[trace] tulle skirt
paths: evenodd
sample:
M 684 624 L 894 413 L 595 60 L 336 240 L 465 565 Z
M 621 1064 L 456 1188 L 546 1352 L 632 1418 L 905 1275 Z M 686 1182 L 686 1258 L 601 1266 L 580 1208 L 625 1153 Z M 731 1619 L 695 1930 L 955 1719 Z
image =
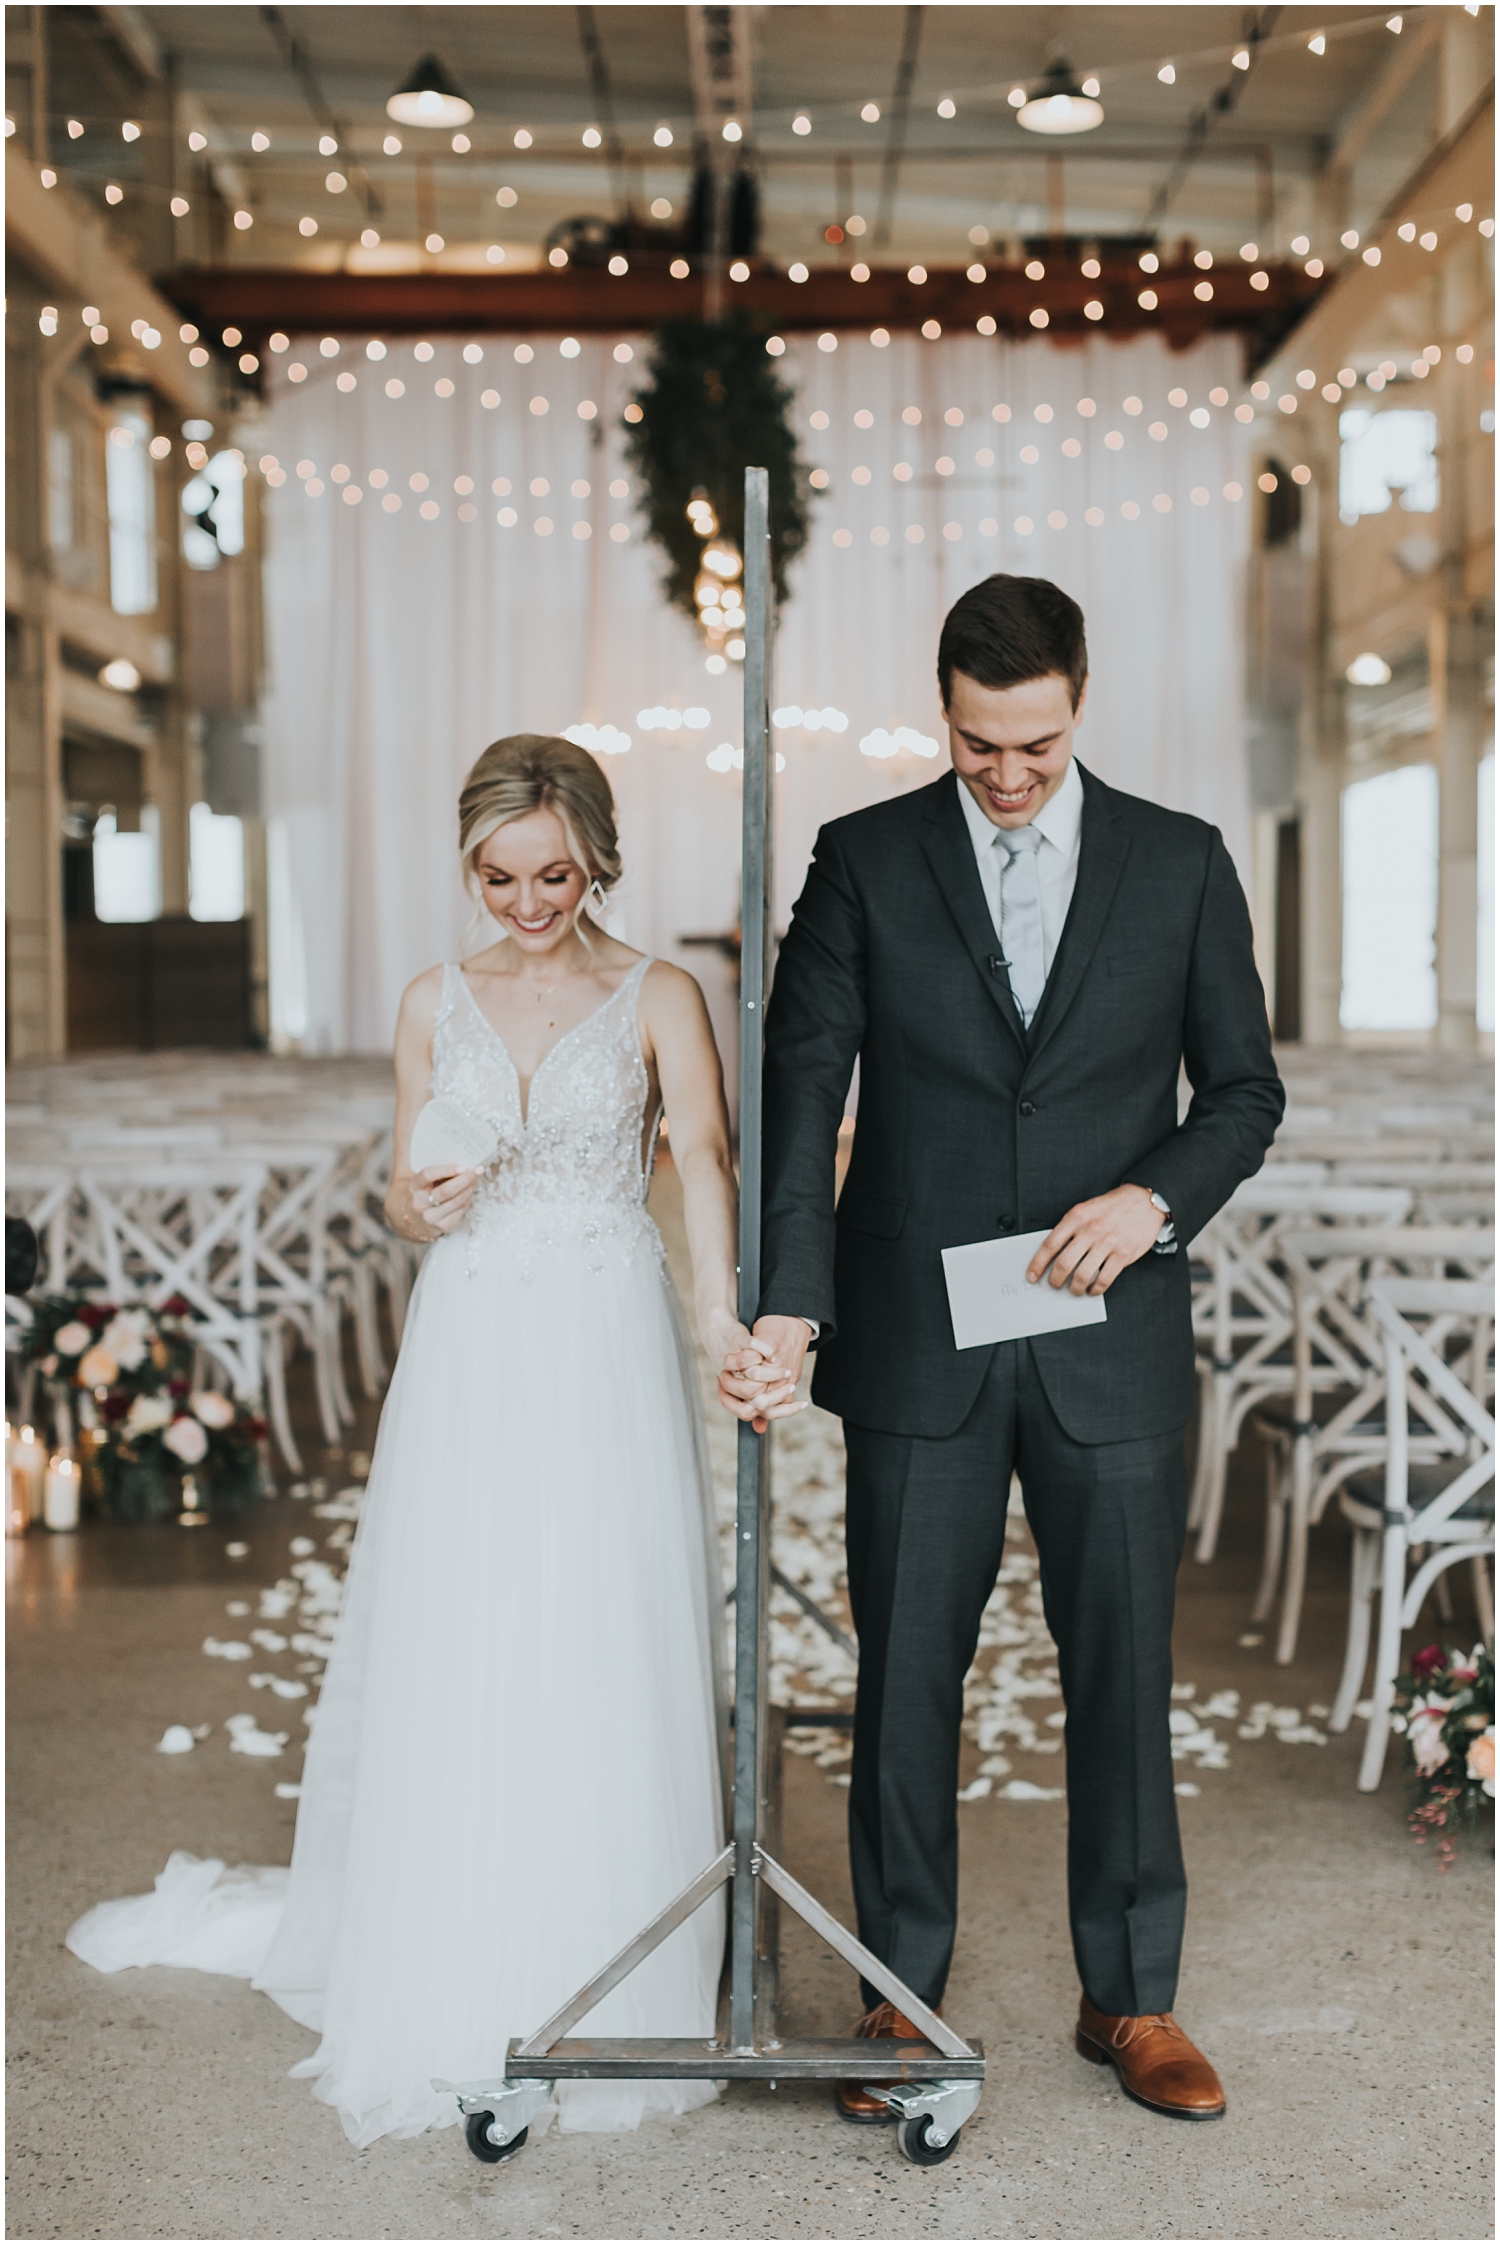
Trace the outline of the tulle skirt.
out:
M 443 1240 L 424 1259 L 384 1412 L 337 1633 L 308 1750 L 291 1870 L 231 1874 L 175 1856 L 153 1896 L 102 1906 L 73 1928 L 69 1945 L 102 1968 L 155 1960 L 244 1972 L 322 2041 L 300 2067 L 358 2145 L 454 2121 L 457 2107 L 430 2082 L 500 2074 L 509 2037 L 530 2033 L 711 1861 L 723 1837 L 721 1599 L 704 1448 L 689 1343 L 654 1230 L 642 1212 L 637 1224 Z M 723 1945 L 722 1896 L 679 1929 L 574 2031 L 594 2035 L 711 2036 Z M 563 2128 L 632 2128 L 650 2110 L 682 2112 L 714 2095 L 711 2085 L 674 2082 L 560 2083 L 556 2102 Z

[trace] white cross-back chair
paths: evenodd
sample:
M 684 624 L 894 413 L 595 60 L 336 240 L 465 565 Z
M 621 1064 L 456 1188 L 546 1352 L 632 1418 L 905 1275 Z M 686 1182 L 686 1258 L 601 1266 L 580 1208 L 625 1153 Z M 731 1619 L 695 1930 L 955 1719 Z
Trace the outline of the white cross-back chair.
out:
M 1340 1507 L 1353 1529 L 1349 1629 L 1343 1675 L 1329 1723 L 1334 1731 L 1347 1729 L 1363 1680 L 1369 1649 L 1372 1604 L 1378 1595 L 1379 1612 L 1371 1709 L 1358 1780 L 1360 1790 L 1375 1790 L 1381 1779 L 1403 1633 L 1414 1625 L 1428 1591 L 1453 1566 L 1470 1563 L 1482 1634 L 1494 1642 L 1493 1592 L 1488 1568 L 1494 1553 L 1495 1422 L 1493 1404 L 1494 1291 L 1492 1284 L 1463 1280 L 1383 1279 L 1370 1285 L 1366 1303 L 1382 1341 L 1388 1402 L 1389 1433 L 1384 1464 L 1354 1473 L 1340 1492 Z M 1414 1461 L 1409 1437 L 1410 1403 L 1419 1393 L 1424 1399 L 1423 1418 L 1444 1442 L 1440 1454 L 1424 1464 Z
M 237 1396 L 258 1401 L 262 1388 L 260 1339 L 252 1255 L 258 1204 L 266 1183 L 263 1165 L 248 1159 L 177 1160 L 160 1165 L 129 1158 L 113 1162 L 107 1156 L 79 1166 L 74 1178 L 81 1217 L 68 1285 L 89 1287 L 119 1302 L 139 1301 L 157 1310 L 176 1295 L 187 1302 L 194 1317 L 194 1344 L 219 1365 Z M 224 1273 L 232 1267 L 246 1274 L 230 1292 L 223 1287 Z
M 1379 1277 L 1492 1279 L 1494 1262 L 1494 1230 L 1472 1226 L 1395 1226 L 1291 1228 L 1282 1233 L 1278 1248 L 1292 1292 L 1292 1380 L 1281 1394 L 1257 1405 L 1253 1419 L 1267 1446 L 1266 1535 L 1262 1577 L 1252 1614 L 1257 1622 L 1268 1619 L 1282 1591 L 1275 1659 L 1285 1665 L 1295 1656 L 1304 1590 L 1309 1535 L 1336 1491 L 1359 1467 L 1383 1461 L 1387 1436 L 1386 1357 L 1384 1343 L 1366 1306 L 1366 1288 Z M 1413 1426 L 1404 1433 L 1412 1458 L 1424 1464 L 1444 1455 L 1445 1428 L 1430 1421 L 1424 1390 L 1413 1389 L 1407 1403 Z
M 1193 1260 L 1208 1270 L 1193 1311 L 1199 1351 L 1200 1395 L 1197 1458 L 1188 1525 L 1197 1531 L 1196 1559 L 1203 1564 L 1214 1558 L 1222 1513 L 1228 1462 L 1246 1417 L 1261 1402 L 1293 1386 L 1292 1339 L 1294 1316 L 1291 1290 L 1280 1262 L 1279 1240 L 1288 1229 L 1311 1224 L 1400 1224 L 1410 1209 L 1410 1194 L 1399 1189 L 1331 1186 L 1319 1178 L 1307 1180 L 1288 1164 L 1244 1182 L 1193 1246 Z M 1320 1368 L 1314 1375 L 1313 1386 L 1333 1384 Z
M 339 1161 L 338 1147 L 253 1137 L 241 1142 L 239 1150 L 260 1162 L 265 1182 L 248 1251 L 262 1337 L 269 1416 L 282 1454 L 293 1472 L 302 1471 L 302 1458 L 291 1429 L 285 1381 L 288 1344 L 294 1335 L 309 1350 L 323 1435 L 330 1447 L 339 1445 L 353 1414 L 342 1380 L 338 1315 L 329 1299 L 326 1249 L 328 1191 Z M 228 1293 L 245 1283 L 237 1265 L 220 1273 L 220 1283 Z

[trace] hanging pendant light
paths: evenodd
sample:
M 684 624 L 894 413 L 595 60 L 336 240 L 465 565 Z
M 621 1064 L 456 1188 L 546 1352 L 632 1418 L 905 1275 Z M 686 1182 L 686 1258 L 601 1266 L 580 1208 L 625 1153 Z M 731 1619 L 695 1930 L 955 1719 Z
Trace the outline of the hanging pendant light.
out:
M 1094 129 L 1104 121 L 1104 111 L 1099 101 L 1084 90 L 1066 63 L 1060 60 L 1052 63 L 1040 84 L 1016 113 L 1018 123 L 1031 132 L 1050 135 L 1072 135 Z M 1096 81 L 1090 80 L 1089 84 L 1097 89 Z
M 434 54 L 423 57 L 386 102 L 387 114 L 395 121 L 409 126 L 449 129 L 467 124 L 474 117 L 474 109 L 443 64 Z

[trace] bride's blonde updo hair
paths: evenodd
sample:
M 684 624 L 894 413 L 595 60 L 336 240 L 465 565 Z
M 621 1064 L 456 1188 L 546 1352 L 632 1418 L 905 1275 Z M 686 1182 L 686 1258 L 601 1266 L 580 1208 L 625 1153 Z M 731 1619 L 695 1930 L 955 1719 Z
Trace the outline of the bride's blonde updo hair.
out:
M 612 788 L 597 761 L 582 747 L 561 737 L 521 734 L 504 738 L 487 747 L 469 771 L 459 798 L 459 844 L 464 883 L 473 905 L 467 938 L 474 939 L 494 926 L 484 908 L 476 864 L 480 847 L 500 828 L 539 809 L 551 809 L 561 821 L 575 862 L 606 893 L 618 883 L 622 872 Z

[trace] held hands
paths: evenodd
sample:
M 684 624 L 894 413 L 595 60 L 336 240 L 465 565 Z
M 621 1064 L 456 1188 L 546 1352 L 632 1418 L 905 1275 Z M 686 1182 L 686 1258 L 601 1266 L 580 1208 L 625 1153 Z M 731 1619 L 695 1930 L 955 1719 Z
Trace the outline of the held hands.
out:
M 1166 1221 L 1145 1187 L 1127 1183 L 1099 1197 L 1076 1204 L 1054 1227 L 1033 1257 L 1026 1274 L 1028 1282 L 1039 1283 L 1050 1262 L 1049 1283 L 1058 1290 L 1067 1285 L 1076 1296 L 1104 1294 L 1122 1270 L 1148 1253 Z
M 474 1169 L 452 1169 L 434 1164 L 407 1179 L 396 1227 L 408 1238 L 429 1243 L 453 1231 L 468 1213 L 479 1176 Z
M 806 1402 L 796 1400 L 795 1391 L 811 1338 L 810 1326 L 801 1318 L 775 1316 L 758 1319 L 752 1334 L 726 1314 L 722 1347 L 717 1332 L 709 1345 L 719 1350 L 721 1362 L 718 1384 L 719 1400 L 734 1416 L 751 1424 L 757 1433 L 764 1432 L 770 1420 L 791 1416 L 806 1408 Z

